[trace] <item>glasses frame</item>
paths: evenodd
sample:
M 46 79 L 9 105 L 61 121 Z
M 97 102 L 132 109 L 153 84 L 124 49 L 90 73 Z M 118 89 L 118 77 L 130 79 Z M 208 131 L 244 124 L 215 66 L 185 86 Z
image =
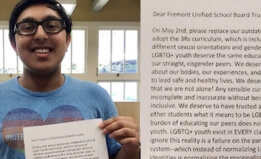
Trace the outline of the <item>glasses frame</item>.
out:
M 40 24 L 42 26 L 44 31 L 49 34 L 56 34 L 60 32 L 64 29 L 66 28 L 65 21 L 60 19 L 47 19 L 49 20 L 44 20 L 39 22 L 35 21 L 23 21 L 15 24 L 14 29 L 14 33 L 16 33 L 16 32 L 20 34 L 21 35 L 27 36 L 35 34 Z M 23 24 L 24 23 L 35 23 L 36 25 L 35 31 L 29 34 L 25 34 L 21 33 L 19 29 L 19 25 Z M 46 29 L 44 23 L 48 22 L 51 21 L 59 21 L 59 22 L 61 25 L 60 29 L 58 29 L 60 30 L 56 32 L 52 32 L 46 31 Z

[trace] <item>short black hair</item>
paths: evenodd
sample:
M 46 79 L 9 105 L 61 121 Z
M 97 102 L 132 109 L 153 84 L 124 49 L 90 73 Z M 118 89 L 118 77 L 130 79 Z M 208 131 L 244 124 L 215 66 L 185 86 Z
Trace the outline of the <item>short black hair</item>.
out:
M 9 41 L 10 39 L 11 43 L 15 43 L 15 33 L 14 28 L 18 18 L 23 11 L 27 8 L 34 5 L 39 4 L 45 4 L 50 8 L 55 11 L 61 16 L 62 20 L 64 20 L 65 24 L 65 29 L 68 37 L 68 35 L 70 35 L 72 27 L 72 21 L 70 15 L 67 14 L 67 13 L 60 3 L 55 0 L 20 0 L 16 5 L 13 10 L 10 17 L 9 22 Z

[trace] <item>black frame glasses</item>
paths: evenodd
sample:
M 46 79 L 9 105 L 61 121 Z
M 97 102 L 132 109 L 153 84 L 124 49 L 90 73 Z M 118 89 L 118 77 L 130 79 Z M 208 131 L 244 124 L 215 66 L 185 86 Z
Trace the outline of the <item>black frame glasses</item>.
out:
M 14 33 L 18 32 L 21 35 L 30 35 L 35 34 L 37 30 L 39 25 L 41 25 L 46 33 L 55 34 L 61 32 L 66 26 L 64 21 L 60 19 L 51 19 L 47 20 L 44 20 L 39 22 L 33 21 L 26 21 L 20 22 L 15 24 L 14 31 Z

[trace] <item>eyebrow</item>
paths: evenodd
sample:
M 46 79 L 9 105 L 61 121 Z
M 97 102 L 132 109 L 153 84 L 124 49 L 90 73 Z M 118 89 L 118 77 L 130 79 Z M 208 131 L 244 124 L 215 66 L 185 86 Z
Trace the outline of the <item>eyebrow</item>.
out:
M 62 19 L 56 16 L 50 15 L 47 16 L 42 19 L 42 21 L 49 20 L 55 20 L 53 19 L 57 20 L 56 19 L 60 20 Z M 36 22 L 38 21 L 34 18 L 32 17 L 28 17 L 23 19 L 19 22 L 16 23 L 25 22 Z

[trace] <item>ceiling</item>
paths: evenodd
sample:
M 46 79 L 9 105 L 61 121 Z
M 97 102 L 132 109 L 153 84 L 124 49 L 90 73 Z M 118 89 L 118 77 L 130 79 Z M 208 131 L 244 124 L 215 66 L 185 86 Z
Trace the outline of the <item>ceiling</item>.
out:
M 72 12 L 72 17 L 73 21 L 124 21 L 139 22 L 140 20 L 140 0 L 109 0 L 109 2 L 99 11 L 98 12 L 92 11 L 92 0 L 77 0 L 77 4 L 73 13 Z M 12 10 L 15 5 L 19 0 L 0 0 L 0 21 L 8 21 Z

